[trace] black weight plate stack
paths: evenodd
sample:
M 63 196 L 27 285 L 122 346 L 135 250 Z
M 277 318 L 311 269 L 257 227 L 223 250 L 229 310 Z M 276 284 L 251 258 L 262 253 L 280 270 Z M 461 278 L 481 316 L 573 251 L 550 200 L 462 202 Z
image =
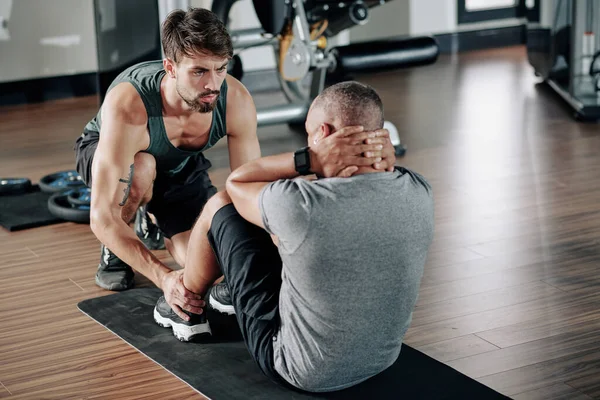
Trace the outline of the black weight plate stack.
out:
M 91 190 L 87 187 L 80 187 L 82 188 L 73 189 L 69 191 L 68 200 L 69 203 L 74 206 L 90 206 L 91 202 Z
M 57 217 L 71 222 L 82 223 L 90 223 L 90 206 L 82 204 L 73 204 L 69 202 L 69 196 L 73 195 L 74 190 L 68 190 L 66 191 L 54 193 L 48 200 L 48 208 L 51 213 Z
M 84 187 L 85 185 L 80 175 L 74 170 L 69 170 L 67 171 L 62 171 L 47 175 L 41 178 L 39 185 L 42 191 L 50 193 L 55 193 L 74 188 Z
M 31 181 L 26 178 L 0 178 L 0 195 L 9 194 L 17 194 L 26 192 L 31 186 Z

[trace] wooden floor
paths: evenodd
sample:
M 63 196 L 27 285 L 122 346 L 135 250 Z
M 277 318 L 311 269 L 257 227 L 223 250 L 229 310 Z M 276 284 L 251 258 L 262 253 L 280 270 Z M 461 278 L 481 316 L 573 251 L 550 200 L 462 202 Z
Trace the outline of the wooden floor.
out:
M 539 85 L 521 47 L 442 57 L 435 65 L 412 70 L 381 73 L 359 78 L 379 90 L 386 108 L 386 117 L 396 124 L 409 152 L 398 162 L 425 175 L 434 187 L 436 203 L 436 233 L 422 283 L 420 299 L 405 342 L 514 399 L 600 399 L 600 125 L 574 123 L 569 112 L 544 85 Z M 99 258 L 99 244 L 86 225 L 65 223 L 13 233 L 0 229 L 0 398 L 21 399 L 128 398 L 169 399 L 202 398 L 197 393 L 77 310 L 76 304 L 81 300 L 108 294 L 94 285 L 94 275 Z M 95 114 L 97 105 L 94 97 L 0 109 L 0 176 L 25 176 L 36 182 L 45 174 L 74 167 L 73 143 L 86 122 Z M 263 155 L 292 150 L 303 144 L 304 138 L 282 126 L 259 129 Z M 228 174 L 225 142 L 206 154 L 213 162 L 212 177 L 220 188 Z M 166 251 L 156 253 L 175 268 Z M 139 286 L 149 282 L 138 277 Z

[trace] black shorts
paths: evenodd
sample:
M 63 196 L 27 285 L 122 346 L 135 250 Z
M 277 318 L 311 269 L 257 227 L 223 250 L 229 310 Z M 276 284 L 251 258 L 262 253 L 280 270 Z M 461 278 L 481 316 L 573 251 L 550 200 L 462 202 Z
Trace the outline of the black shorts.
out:
M 158 225 L 165 237 L 170 238 L 176 234 L 190 230 L 210 197 L 217 193 L 217 189 L 212 185 L 207 171 L 211 164 L 201 153 L 188 162 L 182 170 L 172 176 L 168 176 L 158 171 L 154 184 L 152 200 L 147 204 L 147 211 L 153 214 L 156 218 Z M 91 187 L 92 177 L 92 163 L 99 139 L 99 133 L 87 131 L 76 141 L 75 147 L 76 157 L 76 169 L 88 187 Z
M 274 369 L 272 340 L 275 340 L 280 325 L 279 312 L 279 294 L 281 286 L 281 278 L 282 264 L 280 256 L 268 233 L 241 217 L 233 205 L 229 204 L 218 211 L 213 218 L 208 238 L 222 270 L 225 281 L 229 287 L 232 302 L 244 341 L 249 351 L 263 373 L 273 381 L 288 388 L 295 389 L 281 377 Z

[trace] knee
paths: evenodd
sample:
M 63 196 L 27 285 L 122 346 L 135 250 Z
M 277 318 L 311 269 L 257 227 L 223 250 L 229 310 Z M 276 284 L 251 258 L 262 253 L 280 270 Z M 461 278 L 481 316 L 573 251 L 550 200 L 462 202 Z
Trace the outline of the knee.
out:
M 165 245 L 166 248 L 171 255 L 174 259 L 177 264 L 183 268 L 185 268 L 185 257 L 186 255 L 184 250 L 182 253 L 178 252 L 178 248 L 175 245 L 172 240 L 165 237 L 164 239 Z
M 207 202 L 203 209 L 201 216 L 201 219 L 210 226 L 210 224 L 214 216 L 219 210 L 227 205 L 232 203 L 231 199 L 226 191 L 221 191 L 212 196 Z
M 148 153 L 138 152 L 134 159 L 133 182 L 130 191 L 130 197 L 137 200 L 138 202 L 145 198 L 151 189 L 156 176 L 156 162 L 154 156 Z
M 153 155 L 143 152 L 139 152 L 135 155 L 134 162 L 134 174 L 139 176 L 146 180 L 153 181 L 156 176 L 156 161 Z

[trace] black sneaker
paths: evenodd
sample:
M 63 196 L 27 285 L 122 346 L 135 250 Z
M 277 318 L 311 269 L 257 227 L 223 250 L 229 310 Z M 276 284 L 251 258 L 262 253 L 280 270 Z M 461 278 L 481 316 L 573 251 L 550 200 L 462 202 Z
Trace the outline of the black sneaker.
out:
M 161 250 L 165 249 L 164 237 L 158 226 L 153 223 L 146 210 L 146 206 L 140 206 L 136 212 L 135 225 L 135 232 L 138 237 L 146 246 L 149 250 Z
M 113 291 L 120 291 L 130 289 L 134 284 L 134 272 L 132 268 L 121 260 L 109 250 L 106 246 L 102 245 L 101 248 L 101 259 L 95 279 L 97 285 L 105 289 Z
M 193 314 L 186 312 L 190 317 L 190 321 L 183 321 L 172 309 L 162 295 L 157 302 L 154 311 L 154 318 L 157 324 L 163 327 L 171 327 L 176 338 L 184 342 L 190 342 L 205 336 L 211 336 L 212 332 L 209 324 L 204 314 Z
M 235 310 L 232 303 L 229 288 L 227 284 L 224 281 L 212 286 L 209 291 L 208 302 L 209 306 L 219 312 L 226 314 L 231 315 L 235 314 Z

